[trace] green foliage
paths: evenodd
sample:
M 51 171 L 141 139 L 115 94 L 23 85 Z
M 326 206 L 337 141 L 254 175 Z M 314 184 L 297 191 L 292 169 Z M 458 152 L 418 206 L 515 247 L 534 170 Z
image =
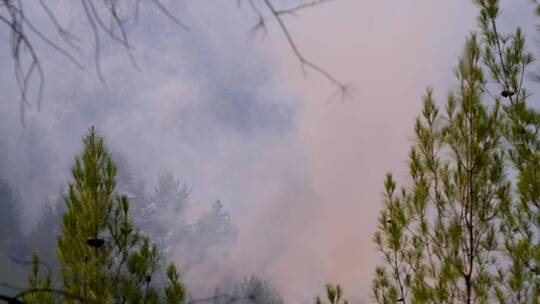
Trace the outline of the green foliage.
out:
M 375 300 L 380 303 L 539 303 L 540 299 L 540 163 L 540 113 L 528 104 L 529 93 L 523 87 L 525 70 L 534 60 L 534 56 L 526 51 L 524 36 L 519 27 L 511 36 L 498 33 L 497 20 L 500 10 L 497 0 L 475 0 L 480 9 L 479 19 L 482 41 L 473 34 L 466 43 L 464 52 L 455 71 L 458 82 L 457 88 L 448 95 L 445 114 L 440 114 L 430 88 L 424 98 L 423 111 L 415 126 L 415 142 L 409 156 L 409 171 L 412 185 L 398 189 L 391 174 L 387 175 L 382 210 L 374 239 L 384 258 L 384 264 L 376 269 L 372 289 Z M 487 90 L 494 85 L 502 97 Z M 488 74 L 491 84 L 485 79 Z
M 29 284 L 29 289 L 24 292 L 23 298 L 26 303 L 31 303 L 50 304 L 54 303 L 53 293 L 51 293 L 51 273 L 49 273 L 43 278 L 40 277 L 40 262 L 38 254 L 34 252 L 32 262 L 32 272 L 28 280 Z
M 169 304 L 180 303 L 186 298 L 187 292 L 185 286 L 181 283 L 179 274 L 174 264 L 169 264 L 167 267 L 166 273 L 168 280 L 171 283 L 165 288 L 166 302 Z
M 129 216 L 129 200 L 127 196 L 115 193 L 116 179 L 116 167 L 102 139 L 92 127 L 83 141 L 83 152 L 75 158 L 75 164 L 72 170 L 73 179 L 68 185 L 68 190 L 65 199 L 66 207 L 58 243 L 58 252 L 62 285 L 62 291 L 59 296 L 66 303 L 78 302 L 91 303 L 181 303 L 187 294 L 173 263 L 168 265 L 167 270 L 168 282 L 161 288 L 153 279 L 153 275 L 158 272 L 161 266 L 161 258 L 157 246 L 151 243 L 149 239 L 135 230 Z M 29 281 L 31 289 L 42 291 L 27 293 L 27 301 L 33 303 L 58 302 L 50 288 L 51 283 L 50 275 L 45 279 L 38 279 L 39 265 L 37 256 L 34 256 L 34 272 Z
M 390 174 L 386 177 L 384 206 L 379 219 L 379 230 L 375 235 L 375 241 L 383 255 L 387 266 L 377 268 L 372 291 L 378 303 L 410 302 L 415 303 L 443 303 L 466 302 L 487 303 L 492 277 L 490 271 L 496 259 L 496 219 L 500 204 L 508 199 L 508 185 L 504 177 L 503 156 L 500 148 L 501 130 L 501 117 L 498 103 L 489 109 L 481 100 L 485 83 L 482 71 L 479 65 L 480 48 L 475 35 L 467 41 L 464 53 L 456 69 L 456 74 L 459 84 L 458 88 L 448 96 L 445 116 L 440 114 L 429 88 L 424 99 L 422 117 L 417 119 L 415 127 L 415 144 L 411 150 L 409 158 L 409 169 L 413 184 L 396 194 L 396 184 Z
M 343 294 L 342 288 L 339 284 L 333 285 L 335 284 L 329 284 L 325 285 L 326 294 L 326 298 L 327 298 L 329 304 L 349 304 L 348 300 L 342 298 Z M 317 297 L 315 301 L 316 304 L 324 304 L 325 302 L 319 297 Z
M 480 21 L 485 42 L 484 62 L 500 92 L 511 92 L 503 105 L 504 117 L 503 133 L 507 143 L 506 155 L 508 162 L 508 170 L 514 177 L 511 181 L 515 195 L 501 208 L 501 215 L 502 251 L 509 266 L 499 266 L 496 278 L 495 297 L 499 303 L 540 303 L 540 297 L 540 184 L 540 140 L 537 133 L 540 128 L 540 112 L 531 106 L 529 100 L 531 96 L 524 87 L 525 70 L 534 62 L 534 56 L 527 50 L 522 30 L 518 27 L 512 35 L 504 35 L 499 32 L 497 26 L 497 19 L 499 8 L 498 1 L 490 1 L 478 1 L 481 10 Z
M 123 218 L 115 218 L 109 223 L 109 219 L 114 207 L 115 211 L 122 208 L 125 198 L 114 196 L 116 169 L 102 139 L 93 128 L 83 141 L 83 151 L 81 155 L 75 157 L 75 164 L 72 169 L 73 181 L 68 184 L 68 193 L 65 199 L 67 209 L 64 214 L 61 234 L 58 240 L 58 252 L 61 264 L 61 275 L 65 290 L 70 293 L 79 295 L 91 303 L 109 298 L 113 287 L 108 281 L 106 269 L 110 268 L 109 264 L 113 263 L 113 252 L 117 244 L 106 238 L 109 226 L 128 225 L 127 218 L 127 209 Z M 100 248 L 89 246 L 86 241 L 99 238 L 105 240 L 106 246 Z M 127 255 L 129 251 L 136 243 L 129 247 L 120 249 Z M 130 230 L 125 234 L 132 234 Z

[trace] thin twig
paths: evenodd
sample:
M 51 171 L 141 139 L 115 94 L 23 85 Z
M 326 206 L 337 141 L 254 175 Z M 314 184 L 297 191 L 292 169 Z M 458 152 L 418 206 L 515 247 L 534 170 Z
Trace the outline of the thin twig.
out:
M 334 1 L 336 0 L 318 0 L 310 2 L 299 4 L 300 5 L 293 6 L 289 8 L 277 10 L 276 12 L 280 15 L 287 14 L 294 14 L 301 10 L 302 10 L 314 7 L 328 2 Z
M 268 9 L 279 26 L 294 54 L 300 62 L 302 72 L 306 75 L 304 67 L 308 67 L 322 75 L 328 80 L 335 85 L 338 89 L 343 94 L 348 91 L 348 86 L 338 80 L 330 73 L 325 69 L 321 67 L 305 57 L 299 49 L 295 41 L 290 33 L 288 28 L 284 21 L 283 22 L 282 16 L 270 0 L 263 0 L 264 4 Z
M 61 38 L 70 46 L 76 50 L 80 52 L 81 51 L 78 45 L 75 44 L 75 42 L 80 42 L 80 39 L 76 36 L 70 32 L 65 29 L 60 23 L 53 12 L 52 11 L 43 0 L 39 0 L 40 4 L 54 25 Z
M 94 38 L 94 62 L 96 70 L 98 77 L 102 83 L 105 83 L 105 79 L 102 72 L 100 60 L 100 37 L 98 28 L 90 11 L 89 6 L 87 3 L 87 0 L 81 0 L 82 6 L 87 18 L 87 20 L 90 25 L 91 26 Z
M 158 8 L 162 13 L 174 22 L 180 27 L 185 30 L 188 31 L 190 30 L 189 27 L 182 22 L 169 11 L 160 1 L 156 0 L 152 0 L 152 1 Z

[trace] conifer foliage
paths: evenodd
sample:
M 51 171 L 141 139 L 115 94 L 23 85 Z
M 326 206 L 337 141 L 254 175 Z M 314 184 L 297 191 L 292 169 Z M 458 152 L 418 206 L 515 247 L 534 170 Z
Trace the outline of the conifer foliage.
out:
M 379 303 L 540 303 L 540 203 L 540 143 L 538 133 L 540 129 L 540 114 L 527 102 L 531 95 L 524 88 L 525 69 L 533 62 L 533 55 L 527 52 L 522 31 L 518 28 L 512 35 L 503 35 L 497 28 L 497 18 L 500 13 L 499 0 L 478 0 L 480 35 L 473 34 L 466 42 L 465 50 L 456 69 L 458 87 L 448 95 L 445 110 L 442 114 L 429 88 L 423 100 L 423 111 L 415 126 L 415 140 L 409 156 L 410 186 L 398 188 L 391 174 L 386 177 L 383 205 L 374 239 L 383 257 L 384 264 L 376 268 L 372 286 L 373 297 Z
M 115 193 L 116 179 L 116 167 L 105 145 L 104 140 L 92 127 L 84 139 L 82 153 L 75 157 L 75 164 L 72 169 L 73 180 L 68 184 L 68 191 L 65 197 L 66 209 L 63 218 L 61 233 L 58 239 L 58 254 L 60 262 L 60 272 L 62 285 L 61 296 L 65 302 L 105 303 L 181 303 L 187 294 L 174 264 L 169 264 L 165 270 L 167 279 L 164 286 L 157 286 L 164 283 L 152 279 L 164 264 L 156 245 L 134 228 L 129 216 L 129 201 L 127 196 Z M 38 262 L 36 264 L 30 284 L 39 291 L 38 285 L 50 285 L 49 280 L 41 280 L 36 276 L 39 271 Z M 32 301 L 35 297 L 35 293 L 27 293 L 24 299 L 28 302 L 40 303 L 43 299 Z M 49 297 L 50 302 L 56 299 Z
M 325 285 L 326 297 L 327 299 L 329 304 L 348 304 L 349 300 L 343 299 L 343 291 L 342 287 L 338 284 L 327 284 Z M 319 297 L 316 297 L 315 302 L 315 304 L 325 304 L 326 302 Z
M 491 277 L 489 272 L 496 259 L 496 221 L 501 204 L 507 203 L 509 186 L 504 177 L 503 158 L 500 146 L 501 134 L 500 129 L 501 119 L 499 103 L 489 107 L 482 102 L 482 88 L 485 83 L 482 71 L 479 67 L 480 51 L 476 36 L 472 36 L 466 44 L 465 52 L 456 71 L 459 84 L 458 89 L 449 95 L 444 116 L 440 114 L 429 89 L 425 97 L 422 118 L 417 119 L 415 128 L 416 142 L 409 155 L 409 170 L 413 186 L 398 191 L 392 175 L 387 176 L 385 184 L 384 207 L 379 220 L 379 230 L 375 236 L 375 240 L 384 257 L 387 267 L 377 267 L 373 288 L 375 297 L 379 303 L 413 302 L 434 303 L 459 303 L 487 302 Z
M 534 61 L 534 56 L 527 50 L 523 31 L 518 27 L 512 35 L 504 35 L 497 26 L 497 19 L 500 13 L 499 1 L 489 0 L 476 0 L 481 9 L 479 20 L 485 42 L 484 61 L 494 83 L 504 101 L 504 119 L 503 132 L 506 143 L 507 168 L 512 177 L 513 195 L 509 204 L 505 204 L 501 210 L 500 231 L 502 235 L 500 243 L 502 254 L 508 267 L 498 266 L 494 290 L 497 303 L 540 303 L 540 138 L 538 133 L 540 129 L 540 113 L 531 94 L 525 87 L 527 70 Z M 536 6 L 536 14 L 540 15 L 540 6 Z

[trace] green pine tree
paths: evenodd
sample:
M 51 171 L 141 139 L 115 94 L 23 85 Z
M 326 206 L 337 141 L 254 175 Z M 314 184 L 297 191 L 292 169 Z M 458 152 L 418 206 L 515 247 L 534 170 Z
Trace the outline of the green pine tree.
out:
M 64 302 L 105 303 L 181 303 L 187 294 L 174 265 L 170 263 L 166 269 L 167 281 L 164 286 L 158 286 L 153 278 L 163 264 L 156 245 L 135 230 L 129 216 L 129 201 L 127 196 L 115 193 L 116 179 L 116 168 L 103 140 L 92 127 L 84 139 L 82 153 L 75 157 L 75 164 L 72 169 L 73 180 L 68 184 L 68 191 L 65 197 L 66 209 L 58 242 L 58 254 L 60 262 L 61 294 Z M 39 290 L 36 286 L 50 283 L 46 279 L 37 279 L 37 270 L 31 280 L 31 289 Z M 40 304 L 41 300 L 31 301 L 36 292 L 31 292 L 24 295 L 28 302 Z
M 51 291 L 52 285 L 52 274 L 48 273 L 42 278 L 40 275 L 40 269 L 41 271 L 39 256 L 34 251 L 32 261 L 32 272 L 28 279 L 29 285 L 29 289 L 23 292 L 22 296 L 25 302 L 29 303 L 52 304 L 54 303 L 54 295 Z
M 481 10 L 479 20 L 485 44 L 484 61 L 494 83 L 502 98 L 505 118 L 504 133 L 507 144 L 508 171 L 515 177 L 511 179 L 514 196 L 509 204 L 501 209 L 502 216 L 500 230 L 503 236 L 502 245 L 503 254 L 509 263 L 509 267 L 499 266 L 496 289 L 496 299 L 501 303 L 540 303 L 540 139 L 538 135 L 540 128 L 540 112 L 531 106 L 530 101 L 531 94 L 524 88 L 526 71 L 534 61 L 533 55 L 527 51 L 524 36 L 521 29 L 517 28 L 512 35 L 503 35 L 497 27 L 497 19 L 500 13 L 499 2 L 494 0 L 476 0 Z M 540 15 L 540 6 L 537 6 L 536 13 Z
M 485 82 L 480 64 L 481 52 L 477 38 L 473 35 L 466 43 L 465 50 L 456 70 L 459 86 L 448 96 L 445 115 L 440 115 L 430 89 L 424 98 L 422 117 L 417 119 L 415 129 L 415 144 L 410 151 L 409 168 L 412 185 L 398 191 L 391 173 L 386 177 L 384 203 L 379 222 L 379 228 L 374 238 L 384 257 L 385 265 L 377 267 L 373 285 L 373 294 L 378 303 L 488 303 L 493 280 L 493 270 L 497 261 L 497 222 L 501 206 L 508 204 L 509 186 L 504 173 L 503 153 L 501 149 L 501 110 L 497 102 L 490 106 L 483 102 Z
M 329 304 L 348 304 L 349 300 L 343 299 L 343 292 L 342 287 L 338 284 L 327 284 L 328 285 L 325 285 L 326 296 L 326 300 L 327 298 Z M 325 304 L 326 302 L 319 297 L 316 297 L 315 302 L 317 304 Z
M 518 27 L 512 35 L 502 35 L 497 27 L 497 18 L 500 13 L 499 0 L 474 0 L 480 9 L 479 22 L 482 40 L 478 40 L 474 34 L 466 44 L 465 52 L 456 70 L 459 86 L 448 97 L 445 116 L 440 114 L 429 89 L 424 99 L 423 116 L 416 121 L 415 142 L 410 154 L 409 166 L 412 185 L 397 190 L 396 183 L 389 173 L 385 183 L 384 205 L 379 220 L 379 227 L 374 239 L 383 255 L 385 264 L 377 267 L 372 287 L 374 298 L 380 303 L 540 303 L 540 142 L 538 134 L 540 127 L 540 112 L 532 107 L 529 101 L 531 94 L 524 88 L 526 69 L 534 60 L 533 55 L 527 52 L 523 33 Z

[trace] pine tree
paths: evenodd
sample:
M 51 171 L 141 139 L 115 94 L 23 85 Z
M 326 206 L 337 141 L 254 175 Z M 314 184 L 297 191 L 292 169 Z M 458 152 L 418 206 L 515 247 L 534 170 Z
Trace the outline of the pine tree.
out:
M 65 302 L 104 303 L 179 303 L 183 301 L 186 291 L 173 264 L 169 264 L 166 270 L 168 281 L 164 287 L 160 288 L 153 282 L 152 277 L 163 265 L 156 245 L 134 229 L 129 217 L 129 200 L 127 196 L 115 194 L 116 178 L 116 168 L 103 140 L 92 127 L 83 141 L 83 152 L 75 158 L 75 164 L 72 170 L 73 179 L 68 185 L 68 191 L 65 197 L 66 209 L 58 242 L 58 251 L 62 284 L 62 292 Z M 47 279 L 38 280 L 36 275 L 30 281 L 32 290 L 36 284 L 49 284 Z M 30 303 L 37 292 L 26 293 L 25 299 Z
M 500 230 L 503 235 L 503 254 L 509 263 L 508 267 L 502 266 L 498 268 L 496 299 L 501 303 L 540 303 L 540 139 L 538 135 L 540 128 L 540 112 L 532 107 L 529 100 L 531 96 L 524 86 L 526 70 L 534 62 L 534 56 L 527 51 L 524 37 L 521 29 L 517 28 L 512 35 L 503 35 L 497 27 L 497 19 L 500 13 L 499 2 L 494 0 L 476 0 L 480 10 L 479 21 L 485 43 L 484 62 L 502 99 L 505 118 L 504 133 L 507 144 L 508 169 L 512 176 L 513 196 L 510 204 L 501 209 L 502 216 Z M 537 6 L 536 13 L 540 15 L 540 6 Z
M 12 244 L 13 240 L 18 239 L 20 236 L 19 222 L 20 222 L 17 200 L 13 191 L 9 184 L 0 177 L 0 250 L 8 252 Z
M 349 300 L 343 299 L 343 291 L 340 285 L 339 284 L 333 285 L 335 284 L 327 284 L 328 285 L 325 285 L 326 296 L 326 300 L 327 298 L 329 304 L 348 304 Z M 316 297 L 315 302 L 317 304 L 325 304 L 326 302 L 319 297 Z
M 158 181 L 150 200 L 142 210 L 142 229 L 154 238 L 158 239 L 162 248 L 166 251 L 170 248 L 165 248 L 165 244 L 179 244 L 186 240 L 190 231 L 189 225 L 185 221 L 185 212 L 188 206 L 189 191 L 187 185 L 180 186 L 180 182 L 174 176 L 172 172 L 166 170 L 158 174 Z
M 180 186 L 180 182 L 176 179 L 171 171 L 165 170 L 158 175 L 158 182 L 151 200 L 161 208 L 165 208 L 168 212 L 172 212 L 175 214 L 182 214 L 187 207 L 189 192 L 187 185 Z
M 215 304 L 240 303 L 275 304 L 283 304 L 284 300 L 277 290 L 268 282 L 259 278 L 252 274 L 249 278 L 247 277 L 240 281 L 234 281 L 228 280 L 224 281 L 222 285 L 216 288 L 215 291 L 212 303 Z
M 32 272 L 28 279 L 29 283 L 29 289 L 23 292 L 23 297 L 26 303 L 54 304 L 54 296 L 51 292 L 52 280 L 52 273 L 47 273 L 43 279 L 40 275 L 40 270 L 41 270 L 39 257 L 37 253 L 34 253 L 32 259 Z
M 396 183 L 390 173 L 386 178 L 383 210 L 379 219 L 379 228 L 374 238 L 384 257 L 385 265 L 377 267 L 373 287 L 373 294 L 378 303 L 485 303 L 489 301 L 497 255 L 496 225 L 500 208 L 508 203 L 509 187 L 504 174 L 503 155 L 500 148 L 501 134 L 501 116 L 499 103 L 489 106 L 482 101 L 485 82 L 480 64 L 481 51 L 477 39 L 474 35 L 467 41 L 464 53 L 456 70 L 459 87 L 448 96 L 445 115 L 440 115 L 430 89 L 424 98 L 422 117 L 417 119 L 415 127 L 415 144 L 411 150 L 409 158 L 409 169 L 412 185 L 397 192 Z
M 114 158 L 117 169 L 117 192 L 128 196 L 130 203 L 131 216 L 135 225 L 139 228 L 143 228 L 146 217 L 142 210 L 146 207 L 147 203 L 146 187 L 144 179 L 139 176 L 136 171 L 132 169 L 129 159 L 125 154 L 119 151 L 112 152 L 112 157 Z
M 0 274 L 3 274 L 3 282 L 17 286 L 21 286 L 25 282 L 27 275 L 27 271 L 26 267 L 22 266 L 18 262 L 27 251 L 27 243 L 21 241 L 23 238 L 20 225 L 21 219 L 20 201 L 8 182 L 0 177 Z M 0 293 L 11 293 L 14 291 L 6 286 L 0 285 Z
M 218 200 L 212 204 L 210 209 L 198 219 L 194 226 L 193 239 L 198 240 L 202 248 L 206 248 L 218 244 L 229 243 L 234 237 L 235 231 L 231 223 L 230 215 L 224 210 L 222 202 Z
M 226 246 L 232 243 L 236 236 L 236 231 L 231 222 L 230 216 L 224 209 L 222 202 L 218 200 L 211 204 L 211 208 L 206 212 L 192 225 L 191 225 L 188 237 L 184 242 L 184 249 L 188 251 L 190 254 L 186 261 L 186 267 L 201 263 L 209 260 L 205 260 L 208 256 L 208 250 L 211 248 L 215 248 L 221 246 Z
M 417 120 L 415 131 L 415 144 L 410 154 L 409 166 L 412 185 L 398 191 L 392 176 L 388 175 L 385 184 L 384 204 L 375 241 L 384 257 L 385 265 L 377 267 L 373 284 L 373 297 L 380 303 L 540 303 L 540 142 L 538 134 L 540 127 L 540 112 L 530 105 L 531 94 L 524 88 L 526 71 L 535 58 L 526 50 L 524 35 L 519 27 L 510 35 L 502 35 L 497 27 L 497 18 L 500 13 L 499 0 L 475 0 L 480 9 L 479 20 L 482 40 L 478 41 L 475 36 L 467 42 L 466 50 L 456 70 L 459 83 L 458 89 L 448 96 L 445 116 L 440 115 L 430 90 L 424 99 L 422 118 Z M 493 88 L 499 92 L 492 93 Z

